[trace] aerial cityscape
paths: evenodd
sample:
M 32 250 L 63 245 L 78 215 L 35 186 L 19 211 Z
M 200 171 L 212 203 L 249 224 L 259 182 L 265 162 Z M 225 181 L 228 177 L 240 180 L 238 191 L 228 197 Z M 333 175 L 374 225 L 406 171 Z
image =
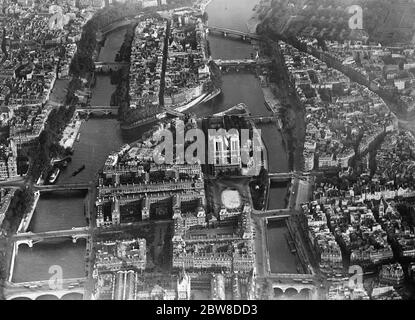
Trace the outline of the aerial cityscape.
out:
M 415 0 L 357 0 L 0 0 L 0 300 L 413 300 L 415 296 Z

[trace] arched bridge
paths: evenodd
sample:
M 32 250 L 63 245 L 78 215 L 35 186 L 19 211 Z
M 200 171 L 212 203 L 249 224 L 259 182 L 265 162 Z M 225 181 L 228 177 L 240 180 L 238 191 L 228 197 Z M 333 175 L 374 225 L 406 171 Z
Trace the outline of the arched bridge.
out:
M 213 33 L 220 34 L 224 35 L 225 37 L 230 36 L 239 37 L 244 40 L 260 40 L 261 38 L 259 35 L 251 33 L 235 30 L 226 28 L 218 27 L 210 27 L 207 29 L 209 33 Z
M 67 296 L 75 294 L 81 295 L 83 296 L 85 292 L 84 285 L 86 281 L 86 278 L 76 278 L 72 279 L 65 279 L 60 282 L 62 283 L 49 283 L 49 281 L 38 281 L 19 283 L 6 282 L 4 289 L 4 295 L 6 300 L 21 299 L 27 299 L 36 300 L 40 298 L 49 299 L 61 299 Z
M 34 185 L 34 189 L 37 191 L 44 192 L 50 191 L 48 192 L 57 191 L 67 191 L 84 190 L 88 190 L 94 188 L 94 186 L 92 182 L 90 183 L 83 183 L 69 184 L 49 185 Z
M 275 293 L 279 293 L 282 295 L 295 295 L 302 292 L 307 292 L 311 298 L 315 297 L 317 293 L 317 287 L 315 283 L 315 277 L 310 274 L 271 274 L 266 278 L 271 282 L 271 286 L 274 292 Z
M 81 238 L 86 239 L 90 236 L 90 232 L 88 227 L 83 227 L 81 228 L 74 228 L 70 230 L 64 230 L 35 233 L 30 232 L 24 233 L 18 233 L 12 238 L 15 243 L 17 248 L 18 248 L 20 244 L 26 244 L 30 247 L 33 247 L 33 245 L 46 239 L 62 238 L 67 237 L 71 237 L 74 243 Z
M 123 67 L 127 67 L 130 65 L 126 62 L 96 62 L 94 63 L 95 67 L 95 73 L 106 73 L 115 72 L 122 69 Z

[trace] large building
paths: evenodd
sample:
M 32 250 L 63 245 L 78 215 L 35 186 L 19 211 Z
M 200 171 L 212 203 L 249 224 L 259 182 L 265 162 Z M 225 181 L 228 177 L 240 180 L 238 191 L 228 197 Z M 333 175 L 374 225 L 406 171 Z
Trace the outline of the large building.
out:
M 182 268 L 199 272 L 219 271 L 249 273 L 254 269 L 255 260 L 251 214 L 251 206 L 245 205 L 237 220 L 237 226 L 235 229 L 228 226 L 222 226 L 214 228 L 186 227 L 186 220 L 179 218 L 175 220 L 175 230 L 173 238 L 173 267 L 177 269 Z
M 143 275 L 131 269 L 127 270 L 108 273 L 100 273 L 97 277 L 96 287 L 94 295 L 95 299 L 104 300 L 191 300 L 191 279 L 189 275 L 183 271 L 179 275 L 166 278 L 148 275 Z
M 133 240 L 119 240 L 99 242 L 95 244 L 96 255 L 95 262 L 95 268 L 99 271 L 118 271 L 127 268 L 134 268 L 140 270 L 145 270 L 147 261 L 147 256 L 146 239 L 135 239 Z
M 209 134 L 208 140 L 209 146 L 209 165 L 213 166 L 214 174 L 217 174 L 221 172 L 232 170 L 241 170 L 241 154 L 240 139 L 239 134 L 236 130 L 235 132 L 222 130 L 224 131 L 219 130 L 217 134 Z

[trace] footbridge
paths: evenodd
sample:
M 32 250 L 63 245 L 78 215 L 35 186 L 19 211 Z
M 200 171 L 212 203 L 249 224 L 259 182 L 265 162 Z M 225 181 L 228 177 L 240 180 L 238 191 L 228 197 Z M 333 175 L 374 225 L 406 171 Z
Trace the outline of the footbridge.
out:
M 65 296 L 76 294 L 84 296 L 85 292 L 84 285 L 88 279 L 84 278 L 74 278 L 72 279 L 65 279 L 59 282 L 41 281 L 37 281 L 18 283 L 6 282 L 4 288 L 4 295 L 6 300 L 21 299 L 29 299 L 33 300 L 44 299 L 48 300 L 51 299 L 60 299 L 65 298 Z
M 252 33 L 245 32 L 226 28 L 218 27 L 210 27 L 206 30 L 211 34 L 218 34 L 222 35 L 226 37 L 230 36 L 237 37 L 243 40 L 260 40 L 261 38 L 259 35 Z

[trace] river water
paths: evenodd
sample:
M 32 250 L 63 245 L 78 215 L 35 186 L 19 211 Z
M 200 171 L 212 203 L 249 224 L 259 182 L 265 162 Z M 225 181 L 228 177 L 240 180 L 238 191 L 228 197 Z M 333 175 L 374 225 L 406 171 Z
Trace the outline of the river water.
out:
M 139 139 L 146 128 L 142 128 L 129 136 L 123 136 L 118 122 L 114 119 L 97 119 L 88 120 L 82 124 L 79 142 L 75 142 L 72 160 L 67 169 L 62 172 L 58 180 L 58 184 L 69 183 L 89 182 L 95 180 L 97 172 L 101 169 L 107 156 L 111 152 L 119 149 L 123 144 Z M 45 242 L 35 244 L 32 249 L 22 245 L 16 260 L 13 280 L 17 282 L 49 279 L 48 269 L 51 265 L 61 265 L 64 270 L 64 277 L 80 277 L 84 275 L 84 266 L 85 242 L 81 240 L 74 244 L 70 241 L 63 240 L 52 244 Z M 246 104 L 253 115 L 261 116 L 271 114 L 266 106 L 259 81 L 252 73 L 231 73 L 223 76 L 223 93 L 213 100 L 203 105 L 193 108 L 188 111 L 200 116 L 204 116 L 223 111 L 241 102 Z M 85 195 L 77 193 L 65 194 L 42 195 L 30 226 L 30 230 L 34 232 L 67 229 L 86 225 L 83 210 Z M 209 17 L 209 25 L 247 31 L 246 23 L 253 14 L 252 9 L 260 0 L 213 0 L 207 9 Z M 281 135 L 275 126 L 265 125 L 260 127 L 264 141 L 267 147 L 270 164 L 270 172 L 288 172 L 288 158 L 285 151 Z M 231 59 L 240 58 L 250 58 L 254 51 L 253 47 L 250 43 L 222 38 L 217 36 L 210 36 L 209 40 L 213 58 Z M 109 105 L 111 94 L 115 91 L 115 86 L 111 85 L 109 76 L 99 76 L 93 90 L 92 105 Z M 120 30 L 109 35 L 99 55 L 101 61 L 112 62 L 124 39 L 125 30 Z M 74 177 L 72 173 L 84 165 L 85 169 Z
M 130 142 L 134 137 L 123 137 L 119 124 L 116 119 L 93 118 L 83 123 L 80 132 L 80 141 L 74 143 L 74 154 L 68 166 L 60 175 L 57 184 L 76 183 L 88 183 L 95 180 L 98 170 L 102 168 L 109 153 L 120 148 L 126 142 Z M 79 240 L 75 245 L 71 240 L 61 239 L 53 242 L 42 242 L 34 245 L 33 249 L 21 244 L 16 258 L 13 278 L 13 282 L 24 282 L 38 280 L 45 280 L 50 279 L 49 268 L 54 265 L 62 266 L 64 278 L 75 278 L 85 276 L 85 241 Z M 42 194 L 40 198 L 28 230 L 34 232 L 66 230 L 76 227 L 85 227 L 87 223 L 84 213 L 84 207 L 85 193 L 79 192 L 56 192 Z M 111 84 L 109 76 L 99 76 L 96 85 L 93 90 L 92 102 L 97 105 L 109 105 L 111 96 L 116 87 Z M 121 30 L 110 34 L 100 52 L 99 58 L 106 62 L 113 62 L 124 38 L 125 30 Z M 75 176 L 71 174 L 85 164 L 85 169 Z
M 84 200 L 86 196 L 85 192 L 68 192 L 60 192 L 42 193 L 36 208 L 28 230 L 28 231 L 36 233 L 49 231 L 68 230 L 74 227 L 86 227 L 86 220 L 84 212 Z
M 49 267 L 58 266 L 62 267 L 62 275 L 64 279 L 71 279 L 85 277 L 85 263 L 84 263 L 86 248 L 86 244 L 85 240 L 81 239 L 74 244 L 72 240 L 64 239 L 51 241 L 43 241 L 35 245 L 31 248 L 24 244 L 19 246 L 18 254 L 15 261 L 15 267 L 12 282 L 23 282 L 49 280 L 54 273 Z

